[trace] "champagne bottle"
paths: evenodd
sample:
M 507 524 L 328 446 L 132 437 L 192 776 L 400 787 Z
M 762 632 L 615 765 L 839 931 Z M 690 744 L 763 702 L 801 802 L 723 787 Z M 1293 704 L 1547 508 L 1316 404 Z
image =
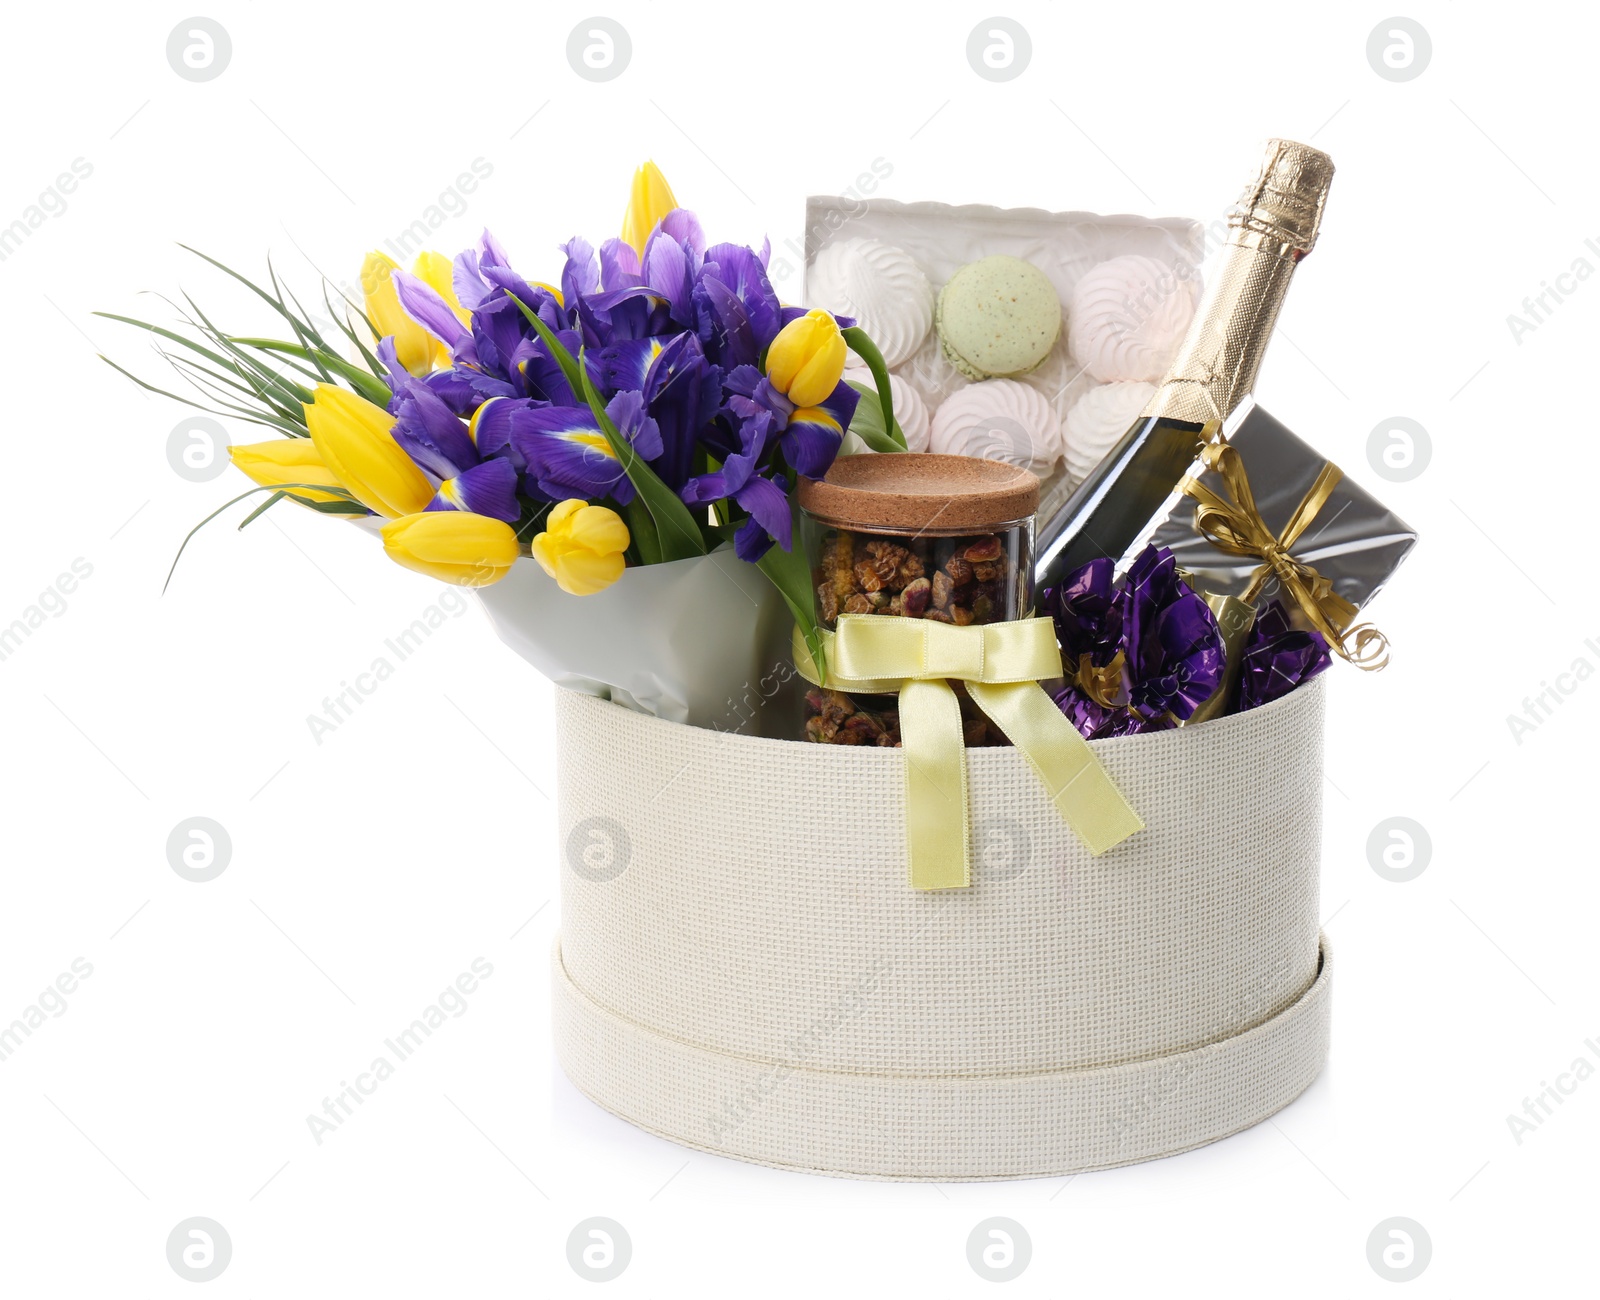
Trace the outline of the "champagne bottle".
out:
M 1264 164 L 1229 215 L 1230 234 L 1216 271 L 1169 371 L 1140 416 L 1116 446 L 1038 530 L 1035 590 L 1042 592 L 1091 559 L 1106 556 L 1121 560 L 1164 519 L 1177 486 L 1194 463 L 1206 421 L 1224 420 L 1251 391 L 1295 267 L 1313 248 L 1334 168 L 1327 154 L 1302 144 L 1276 138 L 1268 142 Z

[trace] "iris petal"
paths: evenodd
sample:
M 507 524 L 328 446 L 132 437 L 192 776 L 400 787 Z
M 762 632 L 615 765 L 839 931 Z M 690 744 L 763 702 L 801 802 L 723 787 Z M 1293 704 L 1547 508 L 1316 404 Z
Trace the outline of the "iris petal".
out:
M 622 436 L 645 461 L 654 460 L 661 456 L 663 449 L 662 439 L 657 422 L 646 413 L 642 394 L 635 392 L 623 392 L 616 395 L 606 407 L 606 413 Z
M 600 287 L 599 267 L 594 248 L 585 240 L 575 237 L 561 247 L 567 258 L 561 277 L 561 287 L 564 300 L 568 302 L 576 302 L 579 296 L 595 293 Z
M 524 458 L 529 476 L 550 496 L 612 497 L 624 505 L 633 499 L 634 491 L 621 465 L 587 407 L 547 407 L 526 412 L 512 428 L 512 445 Z
M 737 501 L 763 530 L 774 537 L 783 550 L 789 550 L 792 543 L 792 518 L 787 497 L 784 491 L 770 479 L 757 476 L 751 478 L 737 494 Z
M 439 479 L 450 478 L 477 464 L 480 458 L 466 426 L 435 393 L 419 383 L 414 382 L 396 403 L 394 437 L 418 465 Z
M 516 499 L 517 473 L 508 460 L 494 459 L 469 469 L 457 476 L 443 481 L 434 499 L 427 505 L 426 511 L 460 510 L 501 520 L 508 523 L 516 523 L 520 516 L 520 508 Z
M 799 474 L 812 478 L 821 478 L 833 463 L 842 441 L 842 428 L 830 413 L 819 407 L 797 409 L 790 418 L 781 439 L 784 456 Z
M 735 552 L 741 560 L 752 564 L 757 562 L 771 549 L 773 539 L 752 516 L 744 522 L 735 534 Z
M 395 270 L 391 274 L 401 306 L 409 317 L 415 321 L 452 351 L 460 344 L 469 340 L 470 336 L 448 303 L 430 286 L 418 278 L 403 271 Z
M 620 340 L 600 350 L 598 354 L 598 381 L 603 392 L 613 393 L 625 389 L 642 391 L 653 362 L 662 354 L 662 341 L 658 336 L 649 338 Z

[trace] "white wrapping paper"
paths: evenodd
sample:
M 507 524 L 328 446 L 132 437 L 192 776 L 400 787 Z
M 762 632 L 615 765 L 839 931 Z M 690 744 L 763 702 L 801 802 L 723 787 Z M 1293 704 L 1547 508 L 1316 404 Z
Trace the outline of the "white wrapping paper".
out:
M 563 592 L 533 559 L 520 559 L 503 580 L 477 592 L 502 641 L 558 686 L 618 703 L 632 710 L 673 722 L 752 735 L 781 728 L 775 704 L 794 673 L 785 648 L 791 620 L 781 597 L 758 569 L 724 548 L 709 556 L 627 569 L 614 585 L 596 594 L 579 597 Z

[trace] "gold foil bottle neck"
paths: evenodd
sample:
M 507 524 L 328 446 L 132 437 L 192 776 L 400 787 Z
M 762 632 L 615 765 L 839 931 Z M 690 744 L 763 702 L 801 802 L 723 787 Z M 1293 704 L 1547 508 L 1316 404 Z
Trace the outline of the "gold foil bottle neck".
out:
M 1251 392 L 1294 268 L 1315 244 L 1334 170 L 1328 154 L 1293 141 L 1269 140 L 1262 165 L 1229 215 L 1230 235 L 1204 297 L 1168 373 L 1143 413 L 1199 424 L 1226 417 Z
M 1331 158 L 1324 152 L 1293 141 L 1274 138 L 1267 143 L 1265 159 L 1257 177 L 1247 186 L 1236 205 L 1230 210 L 1228 222 L 1231 229 L 1251 232 L 1285 244 L 1290 254 L 1302 258 L 1314 248 L 1334 170 Z

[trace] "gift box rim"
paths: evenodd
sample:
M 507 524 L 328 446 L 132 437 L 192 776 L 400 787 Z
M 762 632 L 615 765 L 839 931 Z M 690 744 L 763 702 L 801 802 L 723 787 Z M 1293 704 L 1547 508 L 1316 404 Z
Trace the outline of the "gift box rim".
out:
M 1320 1076 L 1327 1062 L 1333 956 L 1329 938 L 1323 930 L 1318 935 L 1317 974 L 1299 997 L 1268 1019 L 1234 1033 L 1185 1050 L 1142 1060 L 1063 1071 L 1048 1071 L 961 1078 L 878 1075 L 870 1072 L 830 1071 L 794 1066 L 790 1075 L 845 1087 L 864 1082 L 915 1090 L 932 1090 L 931 1096 L 951 1090 L 990 1089 L 998 1099 L 1010 1090 L 1060 1086 L 1075 1077 L 1113 1082 L 1120 1077 L 1132 1081 L 1207 1061 L 1229 1064 L 1231 1058 L 1247 1055 L 1253 1044 L 1269 1040 L 1278 1042 L 1308 1033 L 1323 1040 L 1313 1072 L 1300 1083 L 1291 1077 L 1271 1088 L 1267 1106 L 1246 1118 L 1237 1115 L 1194 1141 L 1171 1147 L 1153 1146 L 1113 1160 L 1082 1163 L 1072 1159 L 1048 1168 L 1013 1169 L 992 1173 L 940 1171 L 929 1173 L 889 1172 L 785 1161 L 693 1139 L 625 1112 L 622 1101 L 603 1101 L 575 1078 L 558 1031 L 557 1058 L 564 1075 L 581 1096 L 604 1111 L 641 1130 L 690 1149 L 784 1171 L 868 1181 L 909 1182 L 983 1182 L 1045 1178 L 1123 1167 L 1186 1153 L 1250 1130 L 1292 1103 Z M 550 952 L 552 1014 L 559 1022 L 564 998 L 584 1014 L 619 1024 L 646 1049 L 655 1041 L 669 1051 L 685 1052 L 745 1069 L 779 1064 L 686 1043 L 609 1009 L 586 993 L 565 970 L 559 934 Z M 612 1060 L 610 1078 L 620 1063 Z M 1204 1097 L 1194 1108 L 1204 1111 Z
M 1183 743 L 1182 737 L 1202 734 L 1208 737 L 1223 737 L 1229 728 L 1236 729 L 1254 719 L 1258 723 L 1275 710 L 1308 706 L 1311 697 L 1321 697 L 1327 675 L 1326 669 L 1284 695 L 1254 709 L 1234 713 L 1188 726 L 1173 727 L 1158 731 L 1090 739 L 1087 744 L 1097 752 L 1120 753 L 1125 751 L 1114 747 Z M 845 752 L 854 755 L 876 754 L 886 756 L 873 761 L 887 761 L 902 751 L 895 747 L 836 745 L 806 740 L 748 734 L 738 730 L 696 726 L 642 713 L 608 699 L 557 685 L 556 689 L 573 696 L 616 708 L 643 722 L 707 733 L 724 741 L 777 746 L 800 746 L 812 751 Z M 967 748 L 968 757 L 975 755 L 1016 752 L 1012 745 Z

